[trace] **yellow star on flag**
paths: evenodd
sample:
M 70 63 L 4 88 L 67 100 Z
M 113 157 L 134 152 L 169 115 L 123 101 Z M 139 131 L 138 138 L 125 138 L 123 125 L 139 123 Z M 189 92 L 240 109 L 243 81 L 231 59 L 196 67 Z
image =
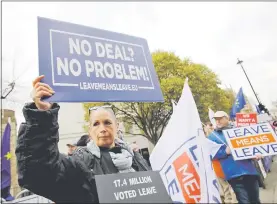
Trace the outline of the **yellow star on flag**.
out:
M 7 160 L 10 160 L 12 156 L 10 152 L 6 152 L 8 153 L 3 157 L 6 157 Z
M 238 99 L 236 99 L 236 103 L 235 103 L 238 108 L 240 104 Z

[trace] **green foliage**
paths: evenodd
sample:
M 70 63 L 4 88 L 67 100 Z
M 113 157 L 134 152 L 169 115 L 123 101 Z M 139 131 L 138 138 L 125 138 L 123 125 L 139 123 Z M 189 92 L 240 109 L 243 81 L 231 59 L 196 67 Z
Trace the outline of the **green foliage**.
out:
M 184 83 L 184 80 L 187 78 L 195 100 L 197 105 L 198 110 L 202 121 L 208 121 L 208 109 L 209 107 L 215 110 L 221 110 L 229 112 L 234 100 L 234 96 L 230 90 L 224 90 L 219 87 L 220 83 L 221 83 L 217 76 L 214 72 L 204 65 L 198 64 L 193 63 L 188 60 L 182 60 L 173 53 L 163 52 L 159 51 L 152 54 L 154 64 L 160 80 L 161 87 L 163 91 L 165 100 L 168 105 L 173 98 L 177 102 L 179 100 Z
M 126 131 L 127 133 L 130 129 L 131 125 L 135 125 L 142 131 L 138 133 L 132 133 L 130 134 L 144 136 L 154 144 L 156 144 L 169 120 L 172 113 L 172 105 L 171 100 L 179 101 L 185 80 L 188 76 L 188 81 L 194 97 L 202 121 L 204 122 L 208 121 L 208 109 L 209 107 L 215 110 L 221 110 L 229 112 L 234 100 L 233 93 L 229 90 L 224 90 L 219 87 L 220 82 L 217 76 L 214 72 L 204 65 L 192 63 L 192 62 L 186 59 L 181 59 L 172 52 L 157 51 L 152 54 L 152 60 L 158 76 L 161 88 L 162 89 L 165 102 L 163 103 L 119 103 L 115 104 L 115 109 L 125 123 L 125 127 L 129 127 Z M 91 102 L 84 105 L 86 111 L 92 104 Z M 88 121 L 88 113 L 86 113 L 85 120 Z

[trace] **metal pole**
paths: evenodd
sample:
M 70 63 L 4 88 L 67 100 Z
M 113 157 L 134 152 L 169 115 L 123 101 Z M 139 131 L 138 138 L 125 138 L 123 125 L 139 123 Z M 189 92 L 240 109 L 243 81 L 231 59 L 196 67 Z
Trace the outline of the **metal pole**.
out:
M 265 111 L 269 116 L 270 114 L 269 112 L 265 107 L 260 101 L 250 81 L 247 74 L 246 73 L 243 66 L 242 65 L 243 61 L 241 60 L 238 59 L 240 58 L 237 58 L 238 62 L 236 63 L 240 65 L 249 83 L 259 104 L 259 107 L 261 111 Z
M 241 67 L 249 83 L 256 98 L 259 104 L 261 104 L 261 103 L 252 85 L 249 79 L 247 74 L 246 73 L 242 64 L 243 61 L 241 59 L 240 61 L 238 57 L 237 59 L 238 59 L 237 65 L 238 63 Z
M 10 90 L 9 91 L 5 96 L 1 95 L 1 99 L 6 99 L 8 95 L 12 92 L 15 86 L 15 82 L 10 83 L 8 86 L 9 87 L 5 89 L 4 92 L 6 92 L 10 86 Z

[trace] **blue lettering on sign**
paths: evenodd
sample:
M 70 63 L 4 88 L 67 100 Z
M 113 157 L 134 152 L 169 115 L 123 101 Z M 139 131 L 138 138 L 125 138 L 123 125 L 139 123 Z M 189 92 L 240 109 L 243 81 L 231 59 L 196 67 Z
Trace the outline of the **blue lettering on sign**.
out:
M 189 150 L 192 156 L 198 167 L 199 167 L 199 162 L 195 152 L 197 148 L 197 145 L 194 145 L 190 147 Z
M 252 156 L 250 152 L 249 148 L 243 148 L 242 150 L 244 154 L 244 156 Z
M 216 189 L 219 195 L 219 188 L 218 183 L 216 179 L 214 179 L 213 182 L 213 184 Z M 221 203 L 219 199 L 214 195 L 212 196 L 212 200 L 216 203 Z
M 263 145 L 262 147 L 261 145 L 261 149 L 262 149 L 267 153 L 269 153 L 270 152 L 269 145 L 266 145 L 266 150 Z M 256 148 L 255 146 L 254 148 Z
M 251 129 L 256 133 L 258 134 L 259 132 L 259 126 L 257 126 L 255 130 L 252 126 L 250 129 Z
M 235 131 L 234 129 L 234 132 L 237 138 L 238 137 L 243 136 L 240 131 L 240 129 L 236 129 Z
M 213 182 L 214 187 L 218 190 L 216 191 L 219 191 L 219 188 L 218 183 L 216 179 L 214 179 Z
M 264 124 L 260 126 L 261 129 L 264 133 L 269 132 L 271 131 L 268 129 L 268 125 Z
M 227 131 L 227 134 L 229 138 L 234 138 L 236 136 L 231 136 L 229 133 L 229 131 Z
M 242 148 L 241 151 L 242 151 L 241 156 L 238 152 L 238 150 L 234 149 L 235 154 L 237 157 L 238 158 L 249 157 L 255 155 L 265 155 L 271 153 L 273 150 L 273 152 L 277 152 L 277 144 L 266 144 L 268 145 L 257 146 L 250 148 Z
M 277 144 L 271 144 L 271 146 L 274 152 L 277 152 Z
M 246 136 L 248 134 L 252 135 L 250 134 L 252 134 L 246 127 L 244 130 L 244 136 Z
M 254 147 L 253 148 L 253 155 L 256 155 L 258 152 L 258 154 L 262 154 L 262 153 L 258 148 Z
M 168 184 L 168 181 L 169 183 L 167 176 L 168 173 L 171 169 L 171 167 L 172 169 L 171 164 L 165 172 L 165 176 Z
M 47 99 L 48 101 L 63 102 L 81 102 L 104 101 L 148 101 L 154 102 L 159 101 L 163 102 L 163 98 L 158 79 L 152 62 L 152 58 L 147 43 L 145 39 L 88 27 L 38 17 L 39 75 L 46 75 L 43 82 L 50 85 L 55 91 L 55 95 Z
M 237 158 L 241 158 L 245 156 L 242 155 L 238 155 L 236 148 L 235 150 L 234 148 L 235 155 L 236 153 Z
M 168 184 L 168 191 L 170 195 L 171 196 L 177 193 L 179 193 L 179 189 L 177 185 L 177 181 L 178 180 L 174 179 Z M 175 192 L 176 189 L 177 192 Z M 175 191 L 174 189 L 175 186 Z
M 173 194 L 179 193 L 179 189 L 177 184 L 177 180 L 174 178 L 175 179 L 171 179 L 173 180 L 169 182 L 167 175 L 171 169 L 173 167 L 169 166 L 167 170 L 166 170 L 164 175 L 165 175 L 168 185 L 168 189 L 167 189 L 170 196 L 175 195 Z M 174 191 L 176 190 L 177 192 Z

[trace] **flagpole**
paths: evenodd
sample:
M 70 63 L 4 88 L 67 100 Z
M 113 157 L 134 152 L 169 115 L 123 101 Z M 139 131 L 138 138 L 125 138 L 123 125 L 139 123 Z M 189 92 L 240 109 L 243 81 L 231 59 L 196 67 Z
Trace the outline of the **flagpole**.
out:
M 269 111 L 265 108 L 265 107 L 260 101 L 253 87 L 247 74 L 246 73 L 246 72 L 242 64 L 243 62 L 241 59 L 240 61 L 238 57 L 237 60 L 238 60 L 237 64 L 240 65 L 249 83 L 256 98 L 259 104 L 259 107 L 262 112 L 263 110 L 270 115 Z
M 211 134 L 212 134 L 218 139 L 226 146 L 228 145 L 220 138 L 219 137 L 216 133 L 213 132 L 215 131 L 211 132 Z M 201 122 L 204 127 L 207 126 L 202 122 Z M 203 131 L 204 131 L 204 130 L 203 129 Z
M 240 65 L 249 83 L 256 98 L 259 104 L 260 104 L 260 102 L 259 98 L 258 98 L 256 93 L 250 81 L 250 79 L 249 79 L 247 74 L 246 73 L 244 68 L 242 64 L 243 62 L 241 59 L 240 61 L 238 57 L 237 60 L 238 60 L 237 64 Z

